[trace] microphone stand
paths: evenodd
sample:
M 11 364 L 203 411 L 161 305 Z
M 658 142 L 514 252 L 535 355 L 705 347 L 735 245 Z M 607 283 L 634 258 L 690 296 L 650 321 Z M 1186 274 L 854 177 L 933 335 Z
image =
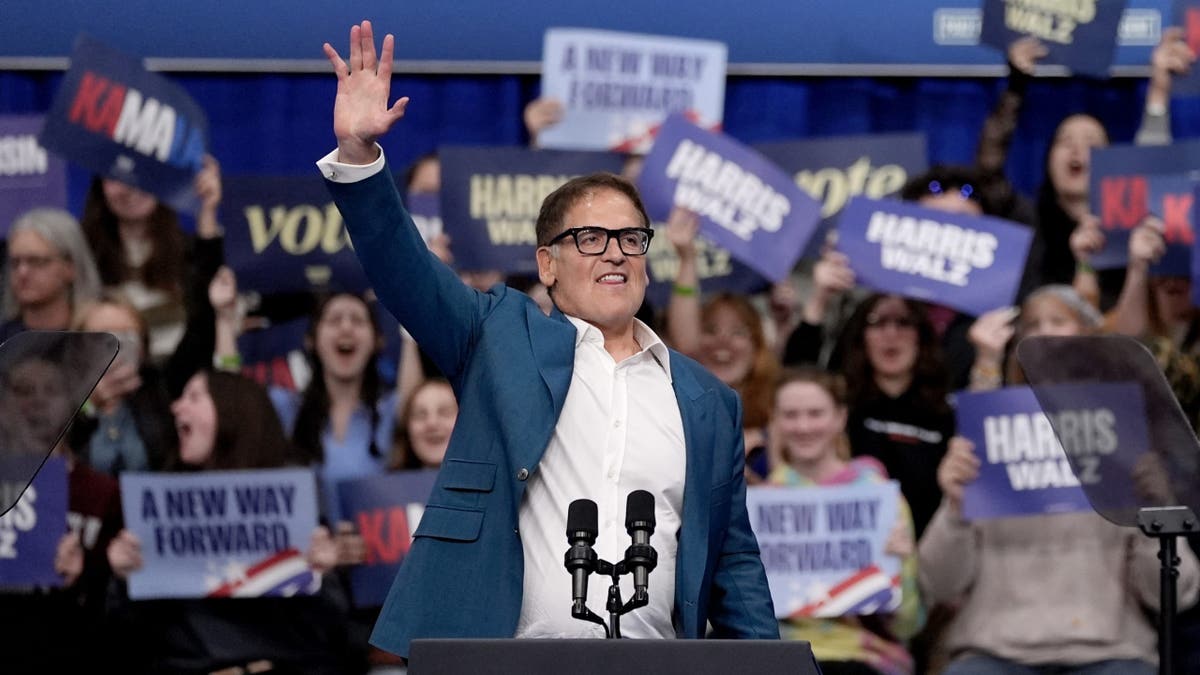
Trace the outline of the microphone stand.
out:
M 1188 507 L 1179 506 L 1143 508 L 1139 510 L 1136 518 L 1138 526 L 1145 535 L 1159 540 L 1160 579 L 1159 644 L 1159 675 L 1172 675 L 1174 670 L 1173 658 L 1174 622 L 1177 603 L 1177 582 L 1180 560 L 1177 555 L 1176 537 L 1196 534 L 1200 528 L 1196 517 Z

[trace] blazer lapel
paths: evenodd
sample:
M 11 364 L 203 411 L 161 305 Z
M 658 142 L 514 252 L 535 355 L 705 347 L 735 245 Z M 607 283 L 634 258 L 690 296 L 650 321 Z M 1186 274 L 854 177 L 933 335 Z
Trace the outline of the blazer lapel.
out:
M 702 387 L 695 379 L 690 369 L 672 353 L 671 371 L 674 389 L 683 424 L 687 461 L 683 505 L 683 520 L 680 533 L 676 572 L 676 606 L 683 614 L 684 625 L 689 627 L 695 620 L 696 602 L 699 598 L 706 563 L 709 538 L 710 508 L 714 454 L 712 428 L 716 395 L 714 391 Z
M 517 450 L 518 466 L 535 467 L 540 460 L 564 405 L 566 396 L 573 374 L 576 328 L 556 307 L 548 318 L 534 302 L 528 302 L 526 308 L 526 319 L 533 359 L 546 388 L 544 394 L 550 401 L 550 417 L 543 426 L 540 419 L 531 419 L 525 429 L 532 437 Z M 530 406 L 530 411 L 545 410 L 540 406 Z

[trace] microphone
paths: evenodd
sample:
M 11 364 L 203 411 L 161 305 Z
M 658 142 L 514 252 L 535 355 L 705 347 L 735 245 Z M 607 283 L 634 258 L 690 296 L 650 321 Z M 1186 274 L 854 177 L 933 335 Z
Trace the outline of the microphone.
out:
M 630 493 L 627 499 L 626 516 L 626 528 L 632 539 L 632 544 L 627 550 L 625 556 L 626 566 L 633 572 L 634 596 L 631 600 L 637 607 L 648 603 L 648 575 L 657 565 L 657 553 L 649 542 L 656 525 L 654 502 L 654 495 L 644 490 L 638 490 Z
M 588 577 L 596 570 L 598 557 L 593 547 L 596 539 L 598 527 L 597 505 L 592 500 L 578 499 L 569 504 L 566 532 L 568 543 L 572 546 L 564 555 L 564 564 L 572 577 L 572 615 L 578 618 L 584 618 L 589 613 L 586 607 L 588 591 Z

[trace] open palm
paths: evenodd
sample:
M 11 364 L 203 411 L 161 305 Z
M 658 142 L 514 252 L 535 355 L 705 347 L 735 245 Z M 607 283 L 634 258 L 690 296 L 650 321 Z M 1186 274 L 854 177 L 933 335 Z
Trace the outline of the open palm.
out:
M 371 23 L 365 21 L 351 28 L 349 62 L 344 61 L 328 42 L 322 48 L 334 68 L 338 81 L 334 110 L 334 130 L 339 146 L 339 160 L 350 163 L 368 163 L 375 159 L 374 143 L 403 116 L 409 98 L 402 97 L 389 107 L 390 83 L 395 38 L 389 34 L 384 38 L 381 50 L 377 57 Z

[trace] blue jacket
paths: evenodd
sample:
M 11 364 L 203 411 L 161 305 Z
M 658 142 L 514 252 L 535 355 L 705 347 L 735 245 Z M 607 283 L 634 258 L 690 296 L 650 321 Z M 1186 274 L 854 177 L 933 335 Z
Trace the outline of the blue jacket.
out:
M 372 635 L 372 644 L 406 657 L 410 640 L 425 637 L 511 637 L 516 631 L 523 593 L 523 552 L 517 517 L 525 488 L 551 438 L 572 378 L 576 330 L 560 311 L 546 317 L 528 296 L 500 285 L 483 294 L 464 285 L 453 272 L 428 251 L 402 202 L 387 169 L 368 179 L 351 184 L 327 183 L 346 223 L 357 254 L 379 298 L 449 378 L 458 399 L 460 411 L 443 464 L 408 555 L 395 580 Z M 741 406 L 738 396 L 691 359 L 671 351 L 670 367 L 685 434 L 687 458 L 682 520 L 677 554 L 674 621 L 678 637 L 703 638 L 708 621 L 722 637 L 778 638 L 778 629 L 762 563 L 746 511 Z

